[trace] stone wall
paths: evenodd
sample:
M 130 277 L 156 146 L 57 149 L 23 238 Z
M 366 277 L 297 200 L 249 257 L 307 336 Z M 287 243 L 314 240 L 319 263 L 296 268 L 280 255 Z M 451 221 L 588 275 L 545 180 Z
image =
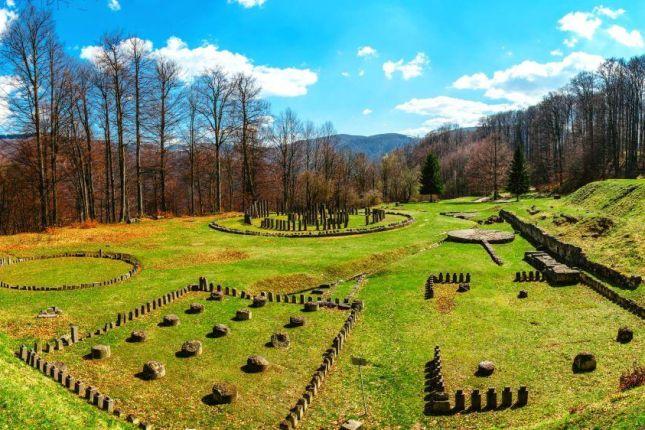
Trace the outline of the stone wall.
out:
M 18 264 L 23 262 L 59 258 L 79 257 L 80 258 L 104 258 L 118 260 L 128 263 L 132 266 L 129 271 L 110 280 L 72 285 L 48 286 L 28 286 L 14 285 L 0 281 L 0 287 L 11 289 L 31 291 L 47 291 L 72 290 L 89 288 L 112 285 L 126 280 L 139 273 L 142 268 L 141 264 L 137 258 L 130 254 L 106 252 L 100 250 L 96 252 L 83 251 L 62 253 L 51 255 L 14 258 L 4 258 L 0 259 L 0 267 L 7 265 Z
M 588 272 L 602 280 L 620 288 L 629 289 L 637 289 L 643 280 L 640 276 L 627 276 L 613 269 L 596 262 L 589 260 L 582 249 L 576 246 L 569 244 L 563 242 L 532 224 L 523 221 L 514 214 L 505 210 L 501 210 L 499 215 L 524 237 L 538 248 L 542 248 L 552 254 L 565 263 L 570 266 L 579 268 Z
M 601 282 L 584 273 L 580 273 L 580 278 L 581 282 L 611 301 L 642 319 L 645 319 L 645 309 L 632 300 L 621 296 Z

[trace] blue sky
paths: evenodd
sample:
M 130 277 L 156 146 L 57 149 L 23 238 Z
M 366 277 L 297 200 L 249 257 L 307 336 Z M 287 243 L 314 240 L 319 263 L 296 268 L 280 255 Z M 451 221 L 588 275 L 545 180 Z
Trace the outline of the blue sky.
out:
M 78 0 L 61 3 L 54 13 L 59 33 L 71 55 L 91 57 L 91 48 L 105 31 L 117 31 L 151 41 L 152 48 L 173 58 L 186 67 L 186 80 L 208 65 L 221 65 L 233 71 L 242 70 L 255 74 L 264 86 L 274 114 L 290 106 L 303 118 L 319 123 L 330 120 L 340 133 L 373 134 L 387 132 L 423 133 L 445 122 L 456 122 L 466 126 L 473 125 L 481 115 L 505 109 L 525 106 L 538 100 L 548 91 L 560 87 L 579 71 L 594 69 L 603 58 L 633 56 L 645 53 L 645 0 L 605 1 L 387 1 L 194 0 Z M 13 9 L 10 0 L 3 10 L 6 17 Z M 0 11 L 0 30 L 4 16 Z

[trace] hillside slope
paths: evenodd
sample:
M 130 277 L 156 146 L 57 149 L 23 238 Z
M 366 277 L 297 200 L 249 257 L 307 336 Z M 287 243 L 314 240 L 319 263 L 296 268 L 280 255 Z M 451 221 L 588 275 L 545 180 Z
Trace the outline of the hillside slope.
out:
M 560 200 L 546 199 L 520 203 L 517 214 L 559 237 L 564 241 L 581 247 L 591 259 L 607 265 L 626 274 L 645 276 L 645 198 L 645 180 L 639 179 L 631 180 L 618 179 L 593 182 L 582 187 L 570 195 Z M 642 298 L 641 288 L 634 292 L 626 292 L 634 298 Z

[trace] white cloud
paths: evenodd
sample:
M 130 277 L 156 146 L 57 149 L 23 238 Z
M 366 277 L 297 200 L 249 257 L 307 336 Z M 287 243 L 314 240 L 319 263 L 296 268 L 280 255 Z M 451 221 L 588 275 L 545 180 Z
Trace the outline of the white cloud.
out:
M 184 81 L 189 81 L 210 68 L 220 67 L 228 74 L 245 73 L 254 76 L 262 88 L 262 96 L 272 96 L 293 97 L 307 94 L 308 87 L 316 83 L 319 77 L 313 70 L 290 67 L 280 68 L 253 64 L 252 60 L 244 55 L 221 49 L 214 44 L 205 44 L 191 49 L 184 41 L 177 37 L 170 37 L 163 47 L 153 50 L 151 42 L 145 41 L 154 56 L 163 56 L 177 62 L 182 68 L 181 77 Z M 88 46 L 81 49 L 81 58 L 93 61 L 101 50 L 99 46 Z M 128 45 L 124 43 L 124 50 Z
M 108 0 L 108 4 L 107 4 L 109 9 L 116 12 L 121 10 L 121 6 L 119 0 Z
M 370 46 L 362 46 L 364 47 L 359 47 L 357 51 L 357 56 L 360 57 L 376 57 L 378 54 L 377 50 Z
M 363 116 L 364 115 L 371 115 L 369 114 L 373 113 L 373 110 L 372 109 L 367 108 L 362 111 Z
M 565 38 L 563 41 L 563 42 L 567 47 L 572 48 L 578 43 L 578 39 L 574 37 L 570 37 L 572 38 Z
M 13 11 L 5 8 L 0 8 L 0 36 L 6 30 L 8 26 L 11 21 L 17 18 L 17 14 Z
M 481 72 L 462 76 L 453 83 L 453 87 L 459 89 L 484 90 L 486 97 L 493 99 L 505 99 L 520 105 L 529 105 L 539 102 L 548 92 L 562 87 L 574 76 L 580 72 L 596 70 L 600 64 L 604 61 L 603 57 L 582 52 L 574 52 L 558 61 L 540 63 L 533 61 L 527 60 L 503 70 L 495 71 L 491 77 Z
M 15 0 L 6 0 L 6 3 L 7 7 L 15 7 Z
M 500 104 L 493 104 L 445 96 L 440 96 L 429 98 L 414 98 L 404 103 L 397 105 L 394 109 L 409 113 L 430 117 L 418 128 L 403 130 L 403 134 L 418 135 L 422 135 L 445 124 L 458 124 L 463 127 L 476 126 L 482 117 L 499 112 L 515 109 L 517 105 L 504 103 Z
M 358 72 L 358 76 L 361 77 L 363 77 L 365 75 L 365 71 L 364 69 L 360 69 Z
M 570 12 L 564 16 L 558 21 L 560 30 L 570 32 L 575 34 L 578 36 L 591 40 L 595 32 L 602 22 L 598 17 L 591 13 L 585 12 Z
M 383 64 L 382 68 L 387 79 L 392 79 L 395 72 L 400 72 L 404 80 L 408 80 L 422 75 L 424 66 L 429 63 L 428 57 L 423 53 L 419 51 L 414 58 L 405 64 L 403 59 L 395 62 L 388 60 Z
M 611 38 L 625 46 L 630 47 L 637 48 L 641 48 L 645 45 L 642 36 L 640 32 L 636 30 L 628 31 L 623 27 L 616 25 L 612 25 L 607 31 Z
M 257 6 L 261 6 L 267 1 L 265 0 L 228 0 L 228 3 L 232 3 L 235 2 L 241 5 L 245 8 L 251 8 Z
M 342 73 L 341 71 L 341 75 L 346 78 L 350 77 L 350 73 L 346 71 L 343 71 Z
M 612 19 L 616 19 L 617 18 L 625 13 L 625 10 L 621 8 L 614 10 L 610 8 L 601 5 L 594 8 L 594 12 L 599 15 L 603 15 L 608 17 Z
M 563 52 L 559 49 L 557 49 L 550 51 L 550 53 L 553 56 L 561 57 L 563 56 Z

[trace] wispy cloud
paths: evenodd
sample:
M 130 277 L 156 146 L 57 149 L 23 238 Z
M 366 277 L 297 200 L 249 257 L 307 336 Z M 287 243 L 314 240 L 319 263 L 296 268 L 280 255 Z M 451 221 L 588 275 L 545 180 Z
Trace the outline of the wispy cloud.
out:
M 373 110 L 368 108 L 365 108 L 362 112 L 362 114 L 366 116 L 371 114 L 372 112 L 373 114 Z
M 383 64 L 382 68 L 387 79 L 392 79 L 395 73 L 399 72 L 404 80 L 408 80 L 422 75 L 423 69 L 429 62 L 427 55 L 419 51 L 413 59 L 406 63 L 403 59 L 396 61 L 388 60 Z
M 258 6 L 262 6 L 266 1 L 267 0 L 228 0 L 228 3 L 237 3 L 241 5 L 245 8 L 250 8 Z
M 490 104 L 482 102 L 458 98 L 442 96 L 427 98 L 414 98 L 404 103 L 397 105 L 394 109 L 404 112 L 429 117 L 417 128 L 409 129 L 402 131 L 406 134 L 413 135 L 422 135 L 443 125 L 448 124 L 458 124 L 464 127 L 473 126 L 477 125 L 480 119 L 487 115 L 516 108 L 514 104 L 503 103 L 499 104 Z
M 612 19 L 616 19 L 617 18 L 625 13 L 625 10 L 621 8 L 615 10 L 601 5 L 594 8 L 594 12 L 599 15 L 603 15 L 608 17 Z
M 358 48 L 357 52 L 357 56 L 360 57 L 376 57 L 378 54 L 377 50 L 370 46 L 363 46 Z
M 109 9 L 116 12 L 121 10 L 121 5 L 119 1 L 120 0 L 108 0 L 108 4 L 107 4 Z

